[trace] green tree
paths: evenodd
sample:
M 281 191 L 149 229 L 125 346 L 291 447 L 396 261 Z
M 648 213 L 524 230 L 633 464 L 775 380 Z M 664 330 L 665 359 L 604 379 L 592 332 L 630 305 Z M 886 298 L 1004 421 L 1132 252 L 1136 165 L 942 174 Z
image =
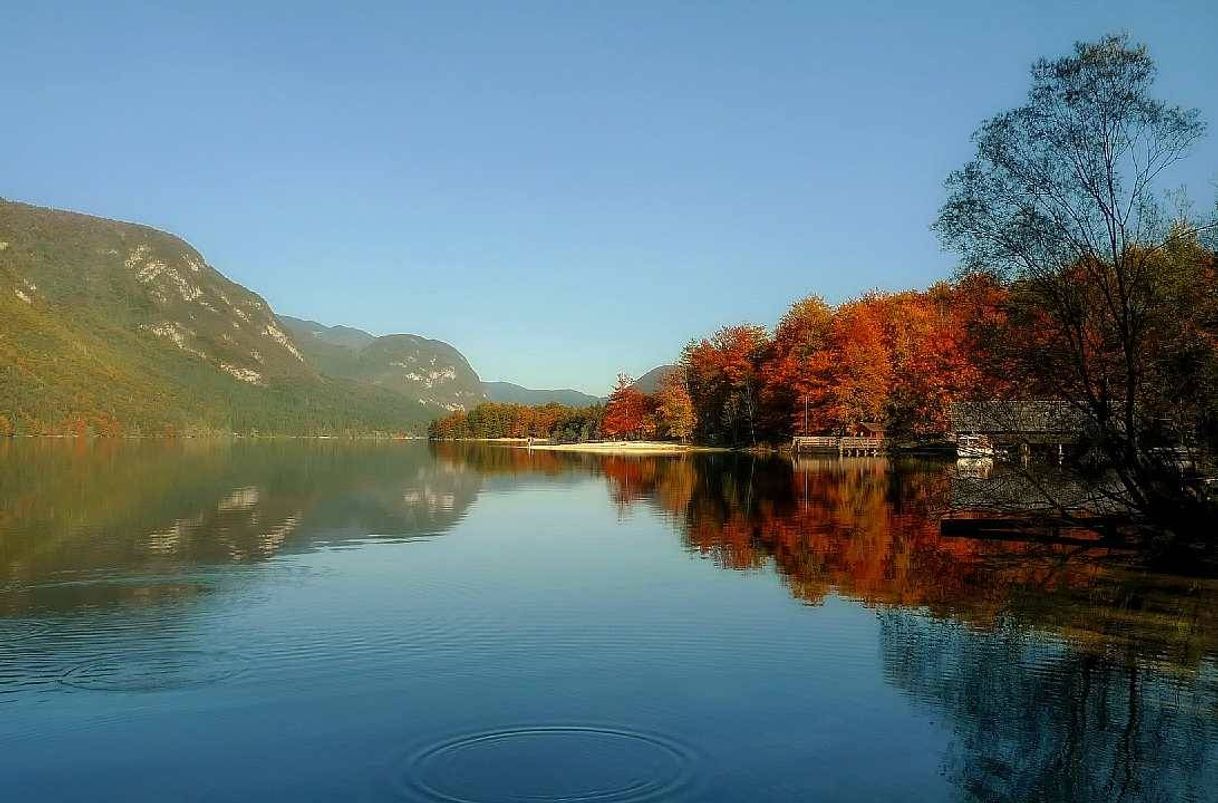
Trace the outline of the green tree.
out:
M 1154 377 L 1163 354 L 1161 336 L 1176 313 L 1169 301 L 1161 254 L 1175 243 L 1214 225 L 1170 214 L 1159 185 L 1166 171 L 1185 157 L 1205 130 L 1198 111 L 1168 104 L 1151 95 L 1157 68 L 1145 49 L 1122 36 L 1107 36 L 1095 42 L 1079 43 L 1068 57 L 1036 62 L 1026 103 L 989 120 L 975 133 L 976 157 L 947 179 L 948 198 L 935 225 L 946 246 L 961 253 L 964 272 L 987 272 L 1012 282 L 1015 318 L 1031 336 L 1025 354 L 1030 375 L 1043 389 L 1075 406 L 1093 436 L 1097 464 L 1117 477 L 1121 499 L 1156 525 L 1179 534 L 1213 531 L 1213 507 L 1185 487 L 1177 469 L 1180 461 L 1147 436 L 1170 405 L 1164 404 Z M 1177 420 L 1176 428 L 1190 429 L 1195 422 Z

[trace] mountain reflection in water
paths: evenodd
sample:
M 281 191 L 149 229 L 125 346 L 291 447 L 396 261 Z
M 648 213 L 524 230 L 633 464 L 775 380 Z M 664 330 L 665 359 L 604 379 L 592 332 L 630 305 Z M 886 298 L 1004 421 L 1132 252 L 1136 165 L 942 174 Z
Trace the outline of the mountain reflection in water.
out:
M 392 448 L 376 443 L 273 441 L 264 443 L 214 441 L 84 442 L 0 440 L 0 612 L 16 613 L 28 609 L 60 609 L 189 593 L 190 585 L 158 582 L 218 565 L 255 564 L 279 553 L 339 546 L 373 536 L 384 539 L 419 537 L 443 532 L 458 521 L 477 496 L 482 476 L 472 468 L 434 462 L 424 450 Z M 99 582 L 118 572 L 123 582 Z
M 873 667 L 818 665 L 830 674 L 874 671 L 910 710 L 885 709 L 894 728 L 943 727 L 947 740 L 931 759 L 938 771 L 908 796 L 934 799 L 942 782 L 964 799 L 1211 800 L 1218 781 L 1218 584 L 1208 578 L 1155 575 L 1126 555 L 1091 547 L 943 538 L 937 524 L 960 479 L 954 465 L 865 459 L 797 461 L 729 453 L 624 457 L 471 445 L 278 441 L 93 442 L 0 441 L 0 703 L 17 716 L 0 737 L 39 730 L 43 710 L 81 716 L 82 693 L 158 693 L 169 686 L 221 705 L 272 664 L 285 677 L 297 660 L 304 690 L 325 697 L 324 668 L 343 667 L 390 699 L 422 682 L 423 660 L 444 666 L 426 676 L 434 699 L 461 701 L 477 673 L 499 671 L 502 697 L 520 696 L 527 720 L 550 728 L 520 730 L 537 744 L 567 738 L 607 742 L 625 755 L 669 744 L 663 736 L 635 736 L 623 687 L 635 667 L 651 667 L 627 688 L 669 695 L 685 707 L 658 723 L 691 749 L 662 747 L 659 754 L 691 765 L 690 799 L 774 799 L 837 790 L 839 797 L 873 797 L 842 760 L 804 775 L 813 745 L 847 744 L 849 732 L 820 733 L 816 712 L 851 702 L 783 683 L 811 657 L 799 648 L 822 637 L 791 622 L 839 622 L 843 602 L 873 618 L 874 632 L 856 624 L 842 638 L 870 638 Z M 727 750 L 734 736 L 692 724 L 715 716 L 737 689 L 717 686 L 717 672 L 767 676 L 766 694 L 787 695 L 793 729 L 783 743 L 740 749 L 733 778 L 713 782 L 715 750 Z M 731 611 L 710 600 L 703 620 L 671 619 L 688 603 L 650 579 L 684 571 L 647 528 L 674 533 L 685 555 L 741 578 L 778 576 L 803 618 L 759 600 Z M 256 620 L 267 644 L 248 646 L 223 629 L 286 596 L 298 606 L 320 598 L 305 581 L 331 571 L 335 582 L 309 620 Z M 579 621 L 578 606 L 596 604 L 596 589 L 560 590 L 588 569 L 595 554 L 604 595 L 635 586 L 648 603 L 614 602 L 618 622 Z M 414 573 L 404 551 L 362 567 L 361 586 L 350 586 L 341 555 L 434 538 L 436 560 Z M 497 622 L 495 588 L 526 596 L 541 585 L 566 594 L 572 610 L 528 603 L 529 618 Z M 580 661 L 612 662 L 615 680 L 580 687 L 578 708 L 546 716 L 564 682 L 595 673 Z M 355 699 L 343 696 L 350 749 L 367 756 L 388 728 L 371 713 L 361 733 Z M 496 511 L 496 538 L 457 549 L 483 503 Z M 561 510 L 568 553 L 540 547 L 539 535 Z M 688 641 L 659 653 L 667 621 L 686 621 Z M 664 672 L 697 680 L 695 699 L 655 678 Z M 41 794 L 36 770 L 0 765 L 0 784 L 10 773 Z M 502 721 L 485 717 L 465 729 L 495 731 L 494 745 L 508 745 Z M 576 726 L 575 711 L 599 711 L 600 731 Z M 358 598 L 358 609 L 342 610 L 345 633 L 321 624 Z M 437 731 L 440 744 L 482 744 Z M 607 506 L 581 501 L 597 485 Z M 289 740 L 280 747 L 285 764 L 297 759 Z M 204 604 L 238 599 L 239 612 Z M 400 626 L 380 644 L 377 628 Z M 675 779 L 665 795 L 681 800 Z

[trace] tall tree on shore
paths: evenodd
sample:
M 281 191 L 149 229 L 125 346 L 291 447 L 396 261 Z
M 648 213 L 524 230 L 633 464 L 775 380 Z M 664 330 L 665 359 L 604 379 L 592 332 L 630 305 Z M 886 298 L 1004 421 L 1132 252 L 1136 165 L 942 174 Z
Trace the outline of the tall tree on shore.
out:
M 1016 323 L 1035 324 L 1036 350 L 1026 350 L 1029 372 L 1082 415 L 1092 433 L 1096 459 L 1119 479 L 1119 497 L 1159 526 L 1181 535 L 1212 525 L 1214 512 L 1201 495 L 1186 491 L 1175 461 L 1150 437 L 1165 409 L 1155 378 L 1163 357 L 1161 333 L 1173 327 L 1172 285 L 1179 277 L 1164 269 L 1163 252 L 1213 226 L 1213 219 L 1199 222 L 1169 213 L 1159 184 L 1205 131 L 1198 111 L 1167 104 L 1151 95 L 1157 68 L 1144 47 L 1123 36 L 1107 36 L 1095 42 L 1078 43 L 1070 56 L 1035 63 L 1027 103 L 990 119 L 975 133 L 976 157 L 947 179 L 948 199 L 934 225 L 946 246 L 961 253 L 964 272 L 987 272 L 1012 282 L 1012 315 Z M 1195 421 L 1174 421 L 1180 431 L 1192 430 Z
M 656 432 L 655 401 L 636 387 L 632 378 L 626 374 L 619 374 L 617 383 L 605 406 L 604 417 L 601 426 L 603 434 L 608 437 L 631 440 L 654 437 Z
M 762 407 L 766 417 L 767 430 L 784 438 L 793 433 L 808 434 L 814 430 L 812 424 L 824 403 L 828 393 L 828 373 L 833 357 L 829 347 L 829 337 L 834 314 L 833 310 L 820 296 L 809 296 L 794 303 L 779 322 L 775 332 L 772 357 L 763 367 Z
M 829 333 L 831 361 L 828 373 L 827 402 L 823 408 L 819 424 L 823 430 L 841 432 L 859 423 L 883 421 L 892 385 L 893 370 L 891 350 L 885 336 L 886 300 L 883 296 L 873 293 L 844 304 L 836 310 Z
M 699 437 L 709 442 L 739 444 L 756 444 L 758 440 L 759 416 L 760 367 L 768 359 L 771 342 L 766 329 L 761 326 L 742 324 L 720 328 L 709 338 L 690 343 L 683 354 L 682 364 L 688 378 L 688 388 L 696 410 Z
M 669 372 L 663 379 L 655 395 L 657 427 L 661 436 L 681 441 L 688 441 L 692 436 L 697 422 L 692 400 L 687 387 L 684 369 Z

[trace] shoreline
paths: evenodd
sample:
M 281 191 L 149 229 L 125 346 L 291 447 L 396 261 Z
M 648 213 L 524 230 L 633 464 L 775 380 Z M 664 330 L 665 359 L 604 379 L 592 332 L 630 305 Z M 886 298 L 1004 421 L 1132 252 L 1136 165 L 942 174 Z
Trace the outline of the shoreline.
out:
M 577 452 L 607 454 L 659 455 L 668 454 L 683 454 L 697 452 L 722 452 L 731 450 L 721 447 L 711 447 L 660 441 L 601 441 L 603 442 L 564 443 L 535 442 L 524 447 L 531 450 Z

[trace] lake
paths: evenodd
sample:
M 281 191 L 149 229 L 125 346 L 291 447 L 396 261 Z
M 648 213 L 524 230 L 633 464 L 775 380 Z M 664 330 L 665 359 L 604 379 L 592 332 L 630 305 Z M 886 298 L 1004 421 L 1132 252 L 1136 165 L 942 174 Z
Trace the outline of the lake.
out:
M 0 787 L 6 800 L 792 801 L 797 800 L 1214 800 L 1218 793 L 1218 585 L 1208 578 L 1160 576 L 1090 547 L 941 538 L 936 520 L 961 478 L 955 464 L 765 458 L 734 454 L 610 457 L 459 444 L 273 441 L 92 442 L 0 440 Z

